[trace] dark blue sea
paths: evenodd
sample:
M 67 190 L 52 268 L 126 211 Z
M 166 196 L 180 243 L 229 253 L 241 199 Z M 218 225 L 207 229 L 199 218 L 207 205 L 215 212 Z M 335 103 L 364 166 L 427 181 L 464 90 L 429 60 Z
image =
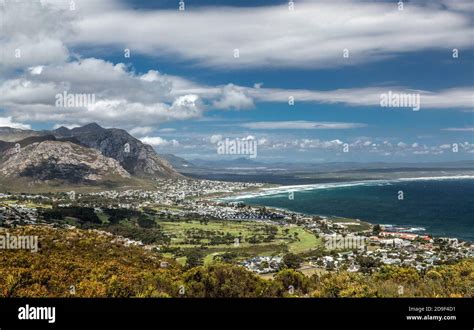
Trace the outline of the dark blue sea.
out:
M 474 179 L 425 179 L 417 181 L 404 180 L 325 184 L 302 186 L 284 187 L 262 193 L 258 196 L 249 195 L 238 198 L 247 204 L 275 207 L 308 214 L 349 217 L 358 219 L 372 223 L 387 224 L 412 228 L 414 232 L 430 234 L 436 236 L 456 237 L 465 240 L 474 241 Z M 403 192 L 403 200 L 398 198 L 400 190 Z M 293 191 L 294 199 L 289 198 L 289 191 Z

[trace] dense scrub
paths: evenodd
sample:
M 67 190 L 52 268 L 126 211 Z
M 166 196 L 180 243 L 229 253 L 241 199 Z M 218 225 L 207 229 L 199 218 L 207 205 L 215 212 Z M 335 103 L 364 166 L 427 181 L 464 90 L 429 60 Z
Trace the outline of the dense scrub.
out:
M 240 266 L 219 262 L 208 265 L 184 268 L 155 252 L 136 246 L 126 246 L 113 235 L 90 230 L 55 228 L 48 226 L 26 226 L 8 230 L 9 235 L 37 235 L 40 245 L 39 251 L 35 253 L 25 250 L 0 250 L 0 297 L 288 297 L 292 296 L 307 297 L 395 297 L 399 296 L 418 297 L 471 297 L 474 284 L 474 261 L 470 259 L 453 265 L 440 266 L 425 272 L 419 272 L 414 269 L 387 266 L 369 275 L 358 273 L 338 272 L 309 277 L 291 269 L 284 269 L 274 276 L 273 280 L 263 279 Z M 0 235 L 7 234 L 0 231 Z

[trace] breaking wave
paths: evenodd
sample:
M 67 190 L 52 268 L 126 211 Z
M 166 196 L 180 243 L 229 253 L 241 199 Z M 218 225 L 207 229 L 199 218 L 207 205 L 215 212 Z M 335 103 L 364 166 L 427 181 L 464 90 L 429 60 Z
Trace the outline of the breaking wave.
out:
M 357 186 L 377 186 L 390 185 L 394 183 L 400 182 L 423 181 L 459 180 L 474 179 L 474 176 L 470 175 L 460 175 L 456 176 L 421 177 L 375 180 L 354 181 L 348 182 L 328 183 L 297 185 L 288 185 L 262 189 L 257 192 L 225 197 L 219 200 L 237 200 L 276 195 L 287 194 L 293 192 L 301 192 L 325 189 L 333 189 Z

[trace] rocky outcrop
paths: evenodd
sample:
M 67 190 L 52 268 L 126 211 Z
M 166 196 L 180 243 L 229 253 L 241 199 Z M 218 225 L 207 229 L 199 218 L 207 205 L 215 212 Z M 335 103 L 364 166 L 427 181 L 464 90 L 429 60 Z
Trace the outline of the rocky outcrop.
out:
M 161 158 L 152 147 L 143 143 L 129 134 L 125 130 L 112 128 L 113 129 L 106 129 L 94 123 L 81 127 L 75 128 L 70 130 L 64 127 L 62 127 L 52 132 L 57 138 L 75 138 L 81 145 L 98 150 L 106 157 L 110 157 L 118 161 L 123 168 L 133 175 L 138 176 L 167 177 L 180 177 L 181 175 L 173 168 L 169 162 Z
M 117 160 L 105 156 L 97 150 L 92 149 L 81 146 L 68 141 L 48 141 L 36 142 L 32 143 L 18 149 L 14 147 L 3 152 L 2 163 L 0 163 L 0 175 L 5 178 L 18 177 L 25 177 L 42 181 L 56 180 L 65 181 L 73 183 L 90 183 L 113 177 L 118 178 L 130 178 L 131 176 L 120 164 Z

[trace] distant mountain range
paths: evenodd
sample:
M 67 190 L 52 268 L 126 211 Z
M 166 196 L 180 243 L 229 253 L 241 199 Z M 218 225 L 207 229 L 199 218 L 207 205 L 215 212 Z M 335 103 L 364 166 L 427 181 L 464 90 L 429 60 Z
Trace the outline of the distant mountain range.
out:
M 146 180 L 158 177 L 174 178 L 183 177 L 172 166 L 168 161 L 160 157 L 151 146 L 144 144 L 122 129 L 106 129 L 94 123 L 72 129 L 64 127 L 49 131 L 20 130 L 7 127 L 0 128 L 0 188 L 3 184 L 4 189 L 10 188 L 14 185 L 68 185 L 72 184 L 87 185 L 97 185 L 106 184 L 110 186 L 128 184 L 137 184 L 138 180 Z
M 168 161 L 172 166 L 179 171 L 185 172 L 208 171 L 233 172 L 238 171 L 243 172 L 247 171 L 252 172 L 256 171 L 263 172 L 267 171 L 271 172 L 278 171 L 305 172 L 322 172 L 355 171 L 369 171 L 398 170 L 437 169 L 441 170 L 458 169 L 474 169 L 474 160 L 470 160 L 443 162 L 409 163 L 395 162 L 391 163 L 383 162 L 327 162 L 323 163 L 275 162 L 271 163 L 265 162 L 261 162 L 248 158 L 243 157 L 231 159 L 210 160 L 198 159 L 186 160 L 175 155 L 164 154 L 160 156 Z
M 40 186 L 47 190 L 52 187 L 68 188 L 72 185 L 114 188 L 119 187 L 154 187 L 153 178 L 180 178 L 184 176 L 197 178 L 236 181 L 262 182 L 282 184 L 299 184 L 321 182 L 392 178 L 410 176 L 424 176 L 474 174 L 474 160 L 431 163 L 390 163 L 378 162 L 368 163 L 346 162 L 311 163 L 293 163 L 287 162 L 267 163 L 245 158 L 210 160 L 199 159 L 187 160 L 172 154 L 159 154 L 150 146 L 143 143 L 124 130 L 112 128 L 107 129 L 93 123 L 84 126 L 71 129 L 63 127 L 53 130 L 39 131 L 0 127 L 0 191 L 11 190 L 28 191 Z
M 474 160 L 443 162 L 417 163 L 397 163 L 375 162 L 368 163 L 358 162 L 297 163 L 283 162 L 268 163 L 246 158 L 223 159 L 215 160 L 194 159 L 188 161 L 174 155 L 160 155 L 171 163 L 174 168 L 184 175 L 200 179 L 231 181 L 260 182 L 278 184 L 306 184 L 332 182 L 384 179 L 394 179 L 408 177 L 450 176 L 463 175 L 474 175 Z

